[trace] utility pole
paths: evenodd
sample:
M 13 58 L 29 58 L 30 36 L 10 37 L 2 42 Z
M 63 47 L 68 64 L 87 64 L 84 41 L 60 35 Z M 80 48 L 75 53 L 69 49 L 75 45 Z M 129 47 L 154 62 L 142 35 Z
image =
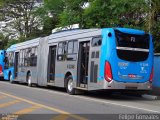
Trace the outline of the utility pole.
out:
M 152 7 L 151 0 L 149 0 L 149 33 L 151 33 L 151 28 L 152 16 L 151 9 Z

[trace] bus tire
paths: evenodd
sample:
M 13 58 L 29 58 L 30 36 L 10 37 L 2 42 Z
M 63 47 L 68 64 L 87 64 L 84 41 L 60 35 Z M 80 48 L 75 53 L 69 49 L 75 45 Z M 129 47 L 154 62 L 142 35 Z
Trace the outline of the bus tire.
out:
M 31 74 L 29 73 L 27 76 L 27 83 L 29 87 L 33 87 L 32 86 Z
M 12 76 L 11 72 L 9 75 L 9 80 L 11 84 L 14 82 Z
M 67 82 L 66 89 L 68 94 L 73 95 L 75 94 L 75 88 L 73 88 L 73 79 L 71 75 L 69 76 L 68 76 L 66 80 L 67 80 Z

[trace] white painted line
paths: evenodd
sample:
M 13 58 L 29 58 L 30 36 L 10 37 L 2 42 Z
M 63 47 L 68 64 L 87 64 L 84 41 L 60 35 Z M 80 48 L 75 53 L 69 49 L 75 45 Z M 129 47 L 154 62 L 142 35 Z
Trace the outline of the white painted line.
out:
M 155 100 L 159 98 L 158 97 L 153 95 L 143 94 L 145 95 L 142 95 L 143 98 L 151 100 Z
M 101 103 L 114 105 L 118 106 L 125 107 L 133 109 L 141 110 L 150 112 L 159 113 L 160 113 L 160 111 L 153 110 L 140 107 L 130 106 L 132 105 L 126 105 L 121 103 L 117 103 L 110 100 L 104 100 L 106 101 L 102 100 L 101 100 L 97 98 L 93 98 L 95 99 L 85 96 L 75 96 L 71 95 L 73 96 L 66 94 L 68 93 L 62 93 L 54 91 L 41 89 L 42 88 L 32 88 L 37 90 L 40 91 L 45 91 L 51 93 L 57 94 L 60 95 L 69 96 L 82 99 L 89 101 L 97 102 Z M 26 86 L 23 86 L 15 84 L 14 85 L 21 87 L 23 87 L 24 89 L 24 87 L 28 89 L 32 89 Z M 4 84 L 9 84 L 12 85 L 10 83 L 6 83 Z
M 151 112 L 160 113 L 160 111 L 157 111 L 149 109 L 143 108 L 132 106 L 122 104 L 116 103 L 112 101 L 108 100 L 106 101 L 94 99 L 85 97 L 77 96 L 73 96 L 75 97 L 82 98 L 80 99 L 85 99 L 89 101 L 100 102 L 107 104 L 110 104 L 118 106 L 130 108 L 135 109 L 146 111 Z

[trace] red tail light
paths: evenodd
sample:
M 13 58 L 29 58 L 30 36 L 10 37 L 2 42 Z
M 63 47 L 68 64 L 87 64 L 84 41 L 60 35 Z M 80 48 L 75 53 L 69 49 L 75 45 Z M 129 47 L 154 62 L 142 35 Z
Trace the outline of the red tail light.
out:
M 151 82 L 151 84 L 153 80 L 154 68 L 152 66 L 152 70 L 150 76 L 149 82 Z
M 105 75 L 104 76 L 106 81 L 111 82 L 112 80 L 112 72 L 110 63 L 107 61 L 105 64 L 105 74 L 104 72 Z
M 0 64 L 0 73 L 2 73 L 2 66 Z

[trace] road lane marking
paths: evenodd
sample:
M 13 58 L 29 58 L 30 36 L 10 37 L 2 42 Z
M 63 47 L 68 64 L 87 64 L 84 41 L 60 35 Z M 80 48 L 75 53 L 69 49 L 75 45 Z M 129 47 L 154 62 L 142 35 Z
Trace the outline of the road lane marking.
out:
M 37 106 L 50 110 L 56 112 L 67 115 L 78 120 L 88 120 L 86 118 L 76 115 L 74 115 L 70 113 L 56 108 L 47 106 L 42 104 L 37 103 L 26 99 L 15 96 L 4 92 L 0 92 L 0 94 L 2 94 L 10 97 L 24 102 Z
M 87 96 L 80 96 L 76 95 L 78 96 L 72 96 L 72 97 L 85 100 L 90 101 L 101 103 L 115 105 L 115 106 L 119 106 L 133 109 L 141 110 L 145 111 L 150 112 L 160 113 L 160 111 L 153 110 L 146 108 L 133 106 L 131 105 L 127 105 L 123 103 L 116 103 L 115 101 L 107 100 L 102 100 L 98 98 L 91 98 Z M 53 94 L 54 93 L 60 95 L 69 96 L 71 96 L 66 93 L 62 93 L 60 92 L 47 90 L 41 89 L 38 88 L 37 91 L 43 91 L 48 92 Z M 34 89 L 36 89 L 35 87 Z
M 1 94 L 0 99 L 6 98 L 6 96 L 2 95 Z
M 87 96 L 71 96 L 73 97 L 83 99 L 88 101 L 99 102 L 97 103 L 111 104 L 112 105 L 124 107 L 134 109 L 141 110 L 145 111 L 150 112 L 160 113 L 160 111 L 153 110 L 146 108 L 133 106 L 131 105 L 127 105 L 123 103 L 117 103 L 114 101 L 109 100 L 105 100 L 105 101 L 98 98 L 91 98 Z M 70 96 L 66 93 L 63 93 L 51 90 L 38 88 L 31 88 L 37 90 L 37 91 L 41 91 L 48 92 L 54 94 L 54 93 L 59 95 Z M 29 87 L 16 84 L 13 85 L 21 87 L 23 88 L 30 89 Z M 5 84 L 9 84 L 10 86 L 10 83 L 3 83 Z
M 141 110 L 145 111 L 150 112 L 160 113 L 160 111 L 152 110 L 147 108 L 139 107 L 128 105 L 121 103 L 116 103 L 115 101 L 107 100 L 102 100 L 98 98 L 91 98 L 87 96 L 80 96 L 76 95 L 78 96 L 71 96 L 77 98 L 80 99 L 78 98 L 83 99 L 88 101 L 99 102 L 97 103 L 111 104 L 112 105 L 124 107 L 134 109 Z M 66 94 L 68 93 L 63 93 L 55 91 L 45 90 L 46 89 L 41 89 L 37 88 L 39 89 L 34 88 L 32 89 L 36 89 L 38 91 L 43 91 L 48 92 L 53 94 L 54 93 L 60 95 L 69 96 L 71 95 Z
M 7 107 L 14 104 L 21 102 L 22 101 L 16 100 L 9 102 L 1 104 L 0 103 L 0 108 Z
M 150 112 L 159 113 L 160 113 L 160 111 L 153 110 L 144 108 L 138 107 L 127 105 L 122 104 L 113 102 L 111 101 L 97 100 L 98 99 L 87 98 L 79 96 L 75 96 L 73 97 L 84 99 L 89 101 L 100 102 L 105 104 L 109 104 L 118 106 L 130 108 L 135 109 L 146 111 Z
M 37 109 L 42 108 L 39 106 L 31 106 L 31 107 L 20 110 L 12 114 L 18 114 L 19 115 L 20 114 L 21 115 L 29 113 Z
M 59 115 L 53 118 L 52 120 L 67 120 L 65 119 L 69 118 L 69 116 L 64 114 L 60 114 L 62 115 Z

